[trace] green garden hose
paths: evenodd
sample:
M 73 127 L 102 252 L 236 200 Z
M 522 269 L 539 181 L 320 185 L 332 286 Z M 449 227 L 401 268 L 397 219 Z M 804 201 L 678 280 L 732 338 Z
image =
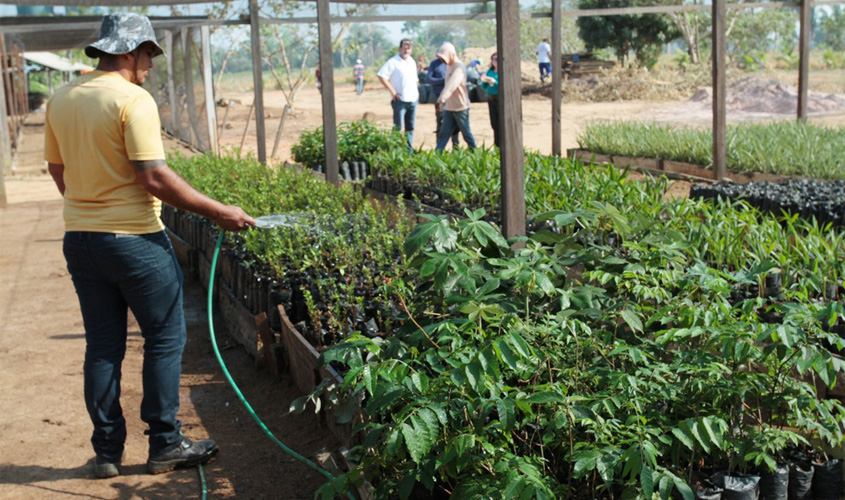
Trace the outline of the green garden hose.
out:
M 331 480 L 336 479 L 333 475 L 313 462 L 292 450 L 277 438 L 257 415 L 249 403 L 245 398 L 229 372 L 220 353 L 216 342 L 213 317 L 213 294 L 214 280 L 219 253 L 225 232 L 221 231 L 217 241 L 212 260 L 208 288 L 207 306 L 208 312 L 208 321 L 210 337 L 214 352 L 219 363 L 226 378 L 245 408 L 265 434 L 284 451 L 300 461 L 308 465 L 322 474 Z M 203 485 L 203 493 L 205 493 L 205 481 L 202 469 L 200 469 L 201 478 Z M 348 497 L 352 500 L 355 498 L 349 493 Z

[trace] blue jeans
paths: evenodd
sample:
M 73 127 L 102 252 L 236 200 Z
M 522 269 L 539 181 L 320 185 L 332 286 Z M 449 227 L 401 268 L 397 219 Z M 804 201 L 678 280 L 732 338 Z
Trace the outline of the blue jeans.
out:
M 141 235 L 124 235 L 90 232 L 66 232 L 64 239 L 63 252 L 78 296 L 85 328 L 86 348 L 84 367 L 84 398 L 94 429 L 91 440 L 98 457 L 115 460 L 122 456 L 126 434 L 125 421 L 120 403 L 121 365 L 126 351 L 127 329 L 127 311 L 131 310 L 138 322 L 144 340 L 143 383 L 143 398 L 141 404 L 141 418 L 148 426 L 150 452 L 155 453 L 180 440 L 181 423 L 177 419 L 182 353 L 186 340 L 186 331 L 182 298 L 183 276 L 169 239 L 164 232 Z
M 402 130 L 403 123 L 408 143 L 408 151 L 413 152 L 413 142 L 414 128 L 417 105 L 418 101 L 409 102 L 396 100 L 392 100 L 391 104 L 393 111 L 393 118 L 394 130 Z
M 550 76 L 551 70 L 551 62 L 545 62 L 543 63 L 539 63 L 539 68 L 541 80 L 548 76 Z
M 364 80 L 362 79 L 356 79 L 356 92 L 359 96 L 362 93 L 364 84 Z
M 475 149 L 476 145 L 475 140 L 470 130 L 469 115 L 469 109 L 461 111 L 443 111 L 442 117 L 443 117 L 440 133 L 437 139 L 436 151 L 443 151 L 453 134 L 459 130 L 470 150 Z
M 443 119 L 442 116 L 444 112 L 441 110 L 435 109 L 436 124 L 436 128 L 435 133 L 436 133 L 435 140 L 435 144 L 438 138 L 442 127 L 442 123 Z M 455 129 L 451 139 L 452 139 L 453 149 L 459 146 L 459 134 L 457 129 Z

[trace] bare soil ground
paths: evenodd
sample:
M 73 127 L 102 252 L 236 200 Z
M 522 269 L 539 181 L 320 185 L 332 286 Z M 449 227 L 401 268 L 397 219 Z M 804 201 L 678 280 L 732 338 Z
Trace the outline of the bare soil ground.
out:
M 128 420 L 129 437 L 123 475 L 109 480 L 91 480 L 90 425 L 82 398 L 82 365 L 84 350 L 84 332 L 75 293 L 62 256 L 62 201 L 41 161 L 42 114 L 29 115 L 14 174 L 5 180 L 9 207 L 0 210 L 0 355 L 0 500 L 71 499 L 146 499 L 201 498 L 197 470 L 186 470 L 158 476 L 145 474 L 147 445 L 139 415 L 142 341 L 136 325 L 131 326 L 123 372 L 123 407 Z M 186 316 L 190 333 L 183 364 L 181 418 L 188 438 L 214 437 L 222 447 L 218 459 L 206 468 L 210 499 L 309 499 L 325 478 L 284 454 L 260 432 L 225 381 L 213 355 L 207 333 L 204 290 L 190 277 L 186 284 Z M 289 378 L 278 381 L 253 369 L 253 360 L 239 347 L 228 341 L 222 323 L 216 326 L 224 357 L 241 389 L 271 430 L 285 443 L 309 458 L 322 447 L 337 447 L 328 430 L 310 414 L 288 415 L 289 401 L 298 395 Z M 710 117 L 692 112 L 681 100 L 568 104 L 563 107 L 563 148 L 577 147 L 576 136 L 590 120 L 651 119 L 705 125 Z M 357 120 L 369 112 L 375 122 L 391 126 L 388 94 L 381 86 L 369 81 L 362 96 L 356 96 L 351 86 L 339 86 L 336 91 L 338 122 Z M 551 150 L 551 103 L 538 93 L 523 99 L 523 136 L 526 147 L 548 154 Z M 315 88 L 303 89 L 293 114 L 287 121 L 277 162 L 290 158 L 290 148 L 301 131 L 322 125 L 320 94 Z M 239 147 L 252 97 L 249 93 L 227 93 L 224 97 L 240 101 L 231 108 L 220 141 L 226 147 Z M 432 105 L 419 106 L 415 146 L 434 147 L 434 114 Z M 493 142 L 485 103 L 474 103 L 470 114 L 471 126 L 478 142 Z M 280 91 L 268 91 L 266 97 L 269 154 L 284 101 Z M 845 124 L 845 113 L 827 114 L 818 121 L 831 125 Z M 686 196 L 690 185 L 676 181 L 670 196 Z M 255 151 L 254 125 L 249 126 L 244 150 Z M 168 141 L 168 148 L 186 151 L 174 141 Z

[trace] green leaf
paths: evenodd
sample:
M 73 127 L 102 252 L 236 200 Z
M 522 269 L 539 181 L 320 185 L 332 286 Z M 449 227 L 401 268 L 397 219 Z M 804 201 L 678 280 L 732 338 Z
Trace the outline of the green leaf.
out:
M 511 332 L 509 336 L 512 341 L 514 346 L 519 354 L 523 356 L 524 358 L 529 359 L 533 358 L 530 348 L 527 343 L 519 334 L 515 332 Z
M 444 218 L 439 221 L 433 236 L 433 243 L 437 252 L 442 252 L 453 249 L 457 240 L 458 233 L 450 227 L 448 219 Z
M 415 388 L 423 395 L 428 389 L 429 377 L 422 373 L 416 372 L 411 376 L 411 380 L 413 383 Z
M 659 491 L 661 500 L 667 500 L 670 498 L 671 490 L 673 485 L 670 477 L 664 474 L 660 477 L 659 484 Z
M 531 394 L 523 400 L 529 403 L 537 403 L 541 404 L 556 403 L 564 401 L 564 397 L 558 393 L 550 391 L 542 391 Z
M 642 489 L 644 499 L 650 499 L 653 495 L 654 489 L 654 485 L 652 471 L 648 466 L 644 464 L 640 472 L 640 482 Z
M 625 322 L 633 331 L 638 332 L 643 332 L 643 325 L 640 319 L 637 314 L 633 311 L 629 309 L 625 309 L 620 312 L 620 315 Z
M 603 454 L 597 459 L 596 468 L 600 476 L 606 483 L 611 484 L 613 477 L 613 472 L 617 459 L 616 457 L 610 454 Z
M 695 500 L 695 497 L 691 488 L 684 481 L 679 478 L 675 477 L 674 480 L 674 484 L 676 488 L 681 494 L 685 500 Z
M 406 239 L 404 246 L 404 250 L 407 257 L 410 257 L 422 248 L 427 243 L 429 239 L 438 229 L 438 222 L 421 223 L 417 225 Z
M 690 430 L 693 435 L 697 440 L 701 446 L 704 451 L 709 454 L 711 450 L 710 442 L 709 439 L 703 439 L 701 431 L 700 426 L 698 422 L 693 422 L 690 426 Z M 704 437 L 707 437 L 706 433 Z
M 476 296 L 478 297 L 482 297 L 495 290 L 500 287 L 501 281 L 496 278 L 491 278 L 486 281 L 482 287 L 478 289 Z
M 481 393 L 484 388 L 483 380 L 484 380 L 480 362 L 474 360 L 466 366 L 467 379 L 470 385 L 477 393 Z
M 504 339 L 500 339 L 496 341 L 494 345 L 499 356 L 501 361 L 505 364 L 512 370 L 517 370 L 519 366 L 516 357 L 505 340 Z
M 497 410 L 500 422 L 504 431 L 508 431 L 513 430 L 515 423 L 515 407 L 516 405 L 514 400 L 510 398 L 505 398 L 497 401 Z
M 592 470 L 596 467 L 596 456 L 589 456 L 580 459 L 576 461 L 573 470 L 573 475 L 576 479 L 582 477 Z
M 400 448 L 403 443 L 403 432 L 399 429 L 393 429 L 388 436 L 387 441 L 386 452 L 387 456 L 396 456 Z
M 370 395 L 374 395 L 374 383 L 372 371 L 372 367 L 368 365 L 363 368 L 363 378 L 365 386 Z
M 694 438 L 688 430 L 677 427 L 671 429 L 672 434 L 686 447 L 691 450 L 695 450 L 695 445 Z
M 508 247 L 507 241 L 505 239 L 498 230 L 485 221 L 479 226 L 486 236 L 498 246 L 504 248 Z
M 710 439 L 720 450 L 724 448 L 724 443 L 721 438 L 721 434 L 714 433 L 713 425 L 711 419 L 713 417 L 702 417 L 702 423 Z
M 436 415 L 432 410 L 426 408 L 422 408 L 415 414 L 411 415 L 409 419 L 412 424 L 403 423 L 401 427 L 406 446 L 413 461 L 419 463 L 426 457 L 431 450 L 438 436 L 439 427 Z

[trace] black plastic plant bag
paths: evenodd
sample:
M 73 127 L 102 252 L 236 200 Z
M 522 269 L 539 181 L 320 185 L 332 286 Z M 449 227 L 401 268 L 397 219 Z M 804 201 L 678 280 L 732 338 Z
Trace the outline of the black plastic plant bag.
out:
M 723 491 L 723 489 L 715 485 L 712 482 L 704 480 L 702 484 L 693 484 L 693 490 L 694 496 L 696 500 L 721 500 Z
M 729 475 L 725 472 L 717 472 L 711 477 L 711 481 L 717 486 L 723 489 L 722 500 L 758 500 L 760 491 L 759 487 L 760 477 L 758 476 L 735 473 Z
M 823 463 L 813 463 L 813 468 L 814 472 L 812 484 L 812 494 L 814 500 L 838 500 L 845 495 L 845 482 L 843 478 L 842 462 L 838 459 L 833 459 Z
M 760 486 L 760 500 L 788 500 L 788 495 L 789 473 L 790 469 L 788 464 L 778 464 L 774 471 L 765 470 L 761 473 Z
M 788 490 L 788 500 L 810 500 L 812 495 L 812 485 L 814 469 L 808 464 L 795 463 L 790 465 L 790 470 Z

